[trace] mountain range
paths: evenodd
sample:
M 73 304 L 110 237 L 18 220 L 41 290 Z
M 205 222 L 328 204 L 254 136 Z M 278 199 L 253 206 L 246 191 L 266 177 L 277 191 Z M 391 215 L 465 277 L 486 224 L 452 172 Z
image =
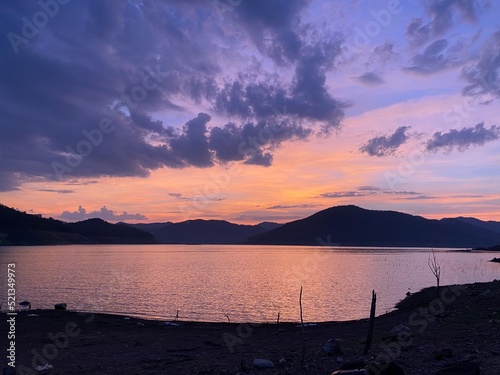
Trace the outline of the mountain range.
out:
M 283 224 L 265 222 L 254 225 L 240 225 L 221 220 L 190 220 L 177 223 L 172 222 L 131 224 L 122 222 L 114 224 L 95 218 L 73 223 L 68 223 L 50 218 L 44 218 L 40 215 L 30 214 L 0 205 L 0 245 L 99 244 L 153 244 L 157 243 L 174 244 L 237 244 L 270 245 L 391 246 L 410 247 L 481 247 L 485 248 L 500 244 L 500 222 L 492 221 L 484 221 L 468 217 L 447 218 L 436 220 L 394 211 L 367 210 L 353 205 L 332 207 L 318 212 L 308 217 Z

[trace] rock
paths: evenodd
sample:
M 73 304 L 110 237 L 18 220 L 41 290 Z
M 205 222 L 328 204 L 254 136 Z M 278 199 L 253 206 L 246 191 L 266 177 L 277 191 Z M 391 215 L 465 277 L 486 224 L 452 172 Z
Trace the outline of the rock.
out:
M 451 349 L 446 348 L 438 351 L 433 352 L 433 357 L 437 360 L 442 360 L 446 358 L 451 358 L 453 357 L 453 353 Z
M 466 361 L 462 361 L 442 368 L 436 372 L 433 373 L 433 375 L 480 375 L 480 371 L 479 366 L 475 363 L 470 362 Z
M 272 361 L 265 359 L 254 359 L 252 365 L 255 368 L 274 368 L 274 364 Z
M 286 363 L 286 359 L 284 357 L 281 357 L 280 361 L 279 359 L 279 363 L 280 365 L 284 365 Z
M 335 355 L 342 354 L 342 352 L 339 341 L 338 340 L 330 339 L 323 346 L 323 351 L 328 355 Z
M 357 358 L 347 361 L 341 365 L 340 369 L 343 370 L 349 370 L 360 369 L 364 369 L 366 365 L 366 363 L 363 358 Z
M 369 375 L 405 375 L 403 369 L 398 365 L 394 362 L 384 363 L 384 364 L 373 362 L 369 362 L 366 367 L 367 367 Z
M 368 374 L 367 370 L 363 369 L 356 369 L 352 370 L 339 370 L 335 371 L 330 375 L 368 375 Z
M 500 263 L 500 258 L 493 258 L 493 259 L 489 261 L 492 262 Z
M 488 289 L 479 295 L 485 299 L 490 299 L 494 297 L 494 293 L 489 289 Z
M 66 310 L 67 308 L 67 304 L 65 303 L 57 303 L 59 304 L 55 304 L 54 307 L 55 310 Z
M 391 331 L 391 335 L 394 336 L 405 336 L 407 337 L 412 335 L 412 331 L 411 328 L 401 324 L 402 325 L 395 326 Z

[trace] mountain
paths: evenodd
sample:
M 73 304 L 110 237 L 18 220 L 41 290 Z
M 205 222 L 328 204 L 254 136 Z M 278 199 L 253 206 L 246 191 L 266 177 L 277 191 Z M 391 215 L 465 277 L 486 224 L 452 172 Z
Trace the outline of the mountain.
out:
M 352 246 L 399 246 L 410 247 L 414 246 L 431 247 L 465 247 L 488 246 L 500 244 L 500 233 L 473 225 L 458 219 L 449 219 L 433 220 L 394 211 L 378 211 L 364 209 L 353 205 L 332 207 L 316 213 L 306 218 L 285 224 L 280 227 L 250 238 L 246 243 L 250 244 L 321 245 L 326 242 L 337 245 Z
M 141 230 L 108 223 L 100 219 L 91 219 L 74 223 L 67 223 L 50 218 L 44 218 L 40 215 L 27 214 L 0 204 L 0 245 L 47 245 L 70 244 L 90 244 L 103 243 L 110 244 L 114 243 L 119 244 L 145 244 L 158 243 L 152 235 Z
M 136 228 L 140 228 L 152 234 L 159 242 L 167 244 L 240 244 L 245 242 L 248 238 L 265 232 L 271 228 L 276 228 L 279 224 L 266 222 L 255 225 L 244 225 L 236 224 L 221 220 L 204 220 L 199 219 L 195 220 L 189 220 L 177 223 L 171 223 L 167 222 L 162 225 L 158 223 L 154 225 L 146 224 L 127 224 Z
M 496 232 L 500 233 L 500 222 L 494 221 L 483 221 L 475 218 L 469 217 L 458 217 L 457 219 L 476 226 Z

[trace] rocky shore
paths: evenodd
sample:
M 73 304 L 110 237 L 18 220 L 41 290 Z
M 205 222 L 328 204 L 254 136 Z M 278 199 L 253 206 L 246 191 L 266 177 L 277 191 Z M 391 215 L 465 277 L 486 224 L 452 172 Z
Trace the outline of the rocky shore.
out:
M 479 365 L 481 375 L 500 375 L 500 281 L 442 287 L 437 294 L 435 288 L 428 288 L 409 296 L 400 302 L 397 310 L 377 317 L 370 351 L 363 355 L 369 320 L 307 324 L 303 331 L 298 323 L 266 324 L 205 323 L 195 322 L 167 322 L 114 315 L 81 313 L 57 310 L 35 310 L 19 312 L 16 318 L 15 360 L 18 374 L 106 374 L 110 375 L 135 374 L 223 374 L 227 375 L 244 374 L 330 374 L 353 363 L 371 362 L 381 364 L 390 361 L 406 375 L 434 375 L 440 368 L 460 362 L 463 369 L 466 363 Z M 2 347 L 9 348 L 6 335 L 2 335 Z M 7 359 L 3 355 L 2 366 L 7 366 Z M 4 312 L 2 322 L 8 319 Z

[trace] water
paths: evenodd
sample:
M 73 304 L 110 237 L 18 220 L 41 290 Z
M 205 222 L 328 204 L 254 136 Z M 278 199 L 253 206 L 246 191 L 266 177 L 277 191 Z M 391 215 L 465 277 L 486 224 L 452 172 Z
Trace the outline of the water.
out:
M 69 309 L 96 312 L 110 312 L 163 319 L 173 319 L 179 309 L 179 319 L 208 321 L 255 322 L 274 322 L 279 311 L 281 321 L 299 321 L 299 290 L 303 286 L 303 309 L 304 321 L 309 322 L 366 318 L 369 314 L 372 288 L 377 292 L 377 315 L 392 310 L 395 303 L 402 299 L 408 291 L 415 292 L 436 282 L 428 266 L 429 249 L 398 249 L 219 245 L 75 245 L 70 246 L 16 247 L 0 247 L 1 290 L 6 292 L 6 275 L 7 263 L 16 263 L 16 301 L 29 300 L 34 308 L 53 308 L 54 303 L 66 302 Z M 500 264 L 487 262 L 499 253 L 476 253 L 458 252 L 441 249 L 435 253 L 442 268 L 442 285 L 493 280 L 500 277 Z M 6 293 L 2 292 L 0 299 L 6 308 Z

